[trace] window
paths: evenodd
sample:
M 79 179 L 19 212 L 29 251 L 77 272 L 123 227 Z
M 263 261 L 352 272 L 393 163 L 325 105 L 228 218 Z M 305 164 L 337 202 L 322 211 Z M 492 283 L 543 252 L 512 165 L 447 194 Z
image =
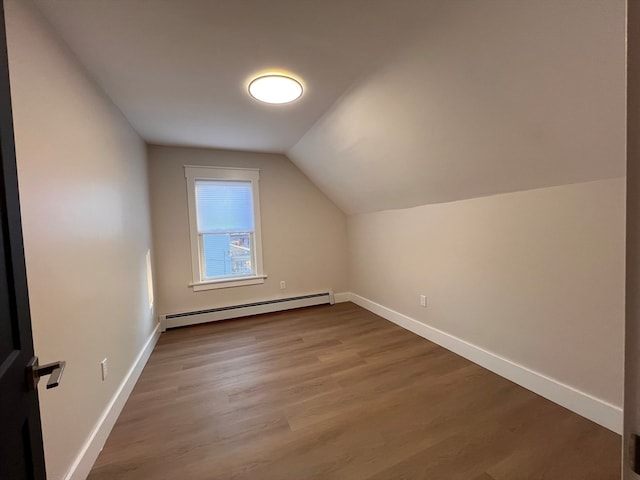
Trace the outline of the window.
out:
M 185 175 L 187 183 L 193 281 L 191 285 L 195 291 L 200 290 L 264 283 L 265 276 L 262 270 L 259 202 L 258 184 L 259 180 L 259 171 L 254 169 L 241 169 L 210 167 L 197 167 L 185 166 Z

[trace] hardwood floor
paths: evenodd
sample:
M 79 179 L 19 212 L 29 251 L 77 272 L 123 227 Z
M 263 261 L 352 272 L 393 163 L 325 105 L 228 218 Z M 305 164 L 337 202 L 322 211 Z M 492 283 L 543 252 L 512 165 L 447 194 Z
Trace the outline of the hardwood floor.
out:
M 163 334 L 91 473 L 89 480 L 145 479 L 206 480 L 413 479 L 516 480 L 525 479 L 598 480 L 619 479 L 621 437 L 349 302 L 179 329 Z

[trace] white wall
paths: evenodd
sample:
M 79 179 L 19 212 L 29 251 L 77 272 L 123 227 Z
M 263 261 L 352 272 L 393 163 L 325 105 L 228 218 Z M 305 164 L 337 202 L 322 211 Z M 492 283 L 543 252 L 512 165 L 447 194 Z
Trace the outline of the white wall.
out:
M 336 292 L 345 291 L 347 286 L 347 232 L 345 215 L 321 192 L 284 155 L 192 148 L 149 146 L 149 177 L 154 244 L 157 270 L 158 310 L 160 314 L 174 313 L 274 298 L 321 292 L 331 289 Z M 268 276 L 264 284 L 195 292 L 188 285 L 192 280 L 186 185 L 183 165 L 199 165 L 260 168 L 260 197 L 264 271 Z M 287 288 L 282 291 L 279 287 L 280 280 L 285 280 Z
M 49 480 L 63 479 L 155 326 L 154 314 L 149 308 L 144 257 L 151 244 L 144 144 L 121 114 L 97 88 L 28 2 L 9 0 L 5 4 L 18 171 L 35 350 L 42 363 L 63 359 L 68 363 L 60 388 L 40 392 L 46 462 Z M 109 377 L 101 382 L 100 361 L 106 357 L 109 361 Z
M 546 188 L 441 204 L 352 216 L 349 220 L 350 287 L 355 293 L 618 407 L 622 404 L 623 373 L 625 189 L 624 178 Z M 428 296 L 427 309 L 419 306 L 419 294 Z

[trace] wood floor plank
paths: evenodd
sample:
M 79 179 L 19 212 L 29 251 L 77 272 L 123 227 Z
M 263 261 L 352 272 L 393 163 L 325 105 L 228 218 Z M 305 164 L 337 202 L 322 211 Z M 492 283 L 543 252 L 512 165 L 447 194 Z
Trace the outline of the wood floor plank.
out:
M 615 434 L 353 304 L 328 305 L 171 330 L 162 335 L 90 475 L 89 480 L 189 479 L 193 480 L 428 479 L 501 480 L 553 479 L 564 480 L 611 480 L 619 478 L 620 437 Z

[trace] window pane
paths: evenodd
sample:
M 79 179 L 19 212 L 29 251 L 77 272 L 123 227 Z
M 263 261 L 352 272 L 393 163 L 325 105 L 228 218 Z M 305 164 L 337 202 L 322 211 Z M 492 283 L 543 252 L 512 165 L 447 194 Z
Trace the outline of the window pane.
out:
M 204 259 L 204 274 L 205 278 L 213 278 L 223 276 L 252 274 L 252 233 L 246 233 L 222 234 L 203 234 L 202 240 Z
M 195 187 L 198 233 L 249 232 L 254 232 L 254 222 L 252 185 L 250 181 L 196 180 Z

